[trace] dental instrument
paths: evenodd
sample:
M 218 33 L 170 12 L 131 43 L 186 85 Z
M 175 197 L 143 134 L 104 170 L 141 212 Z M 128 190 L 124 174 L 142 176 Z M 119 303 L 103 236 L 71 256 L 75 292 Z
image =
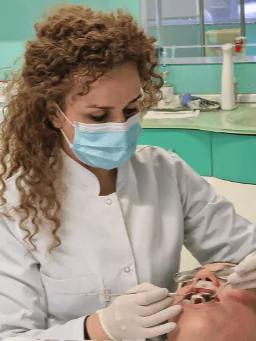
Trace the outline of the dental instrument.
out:
M 139 292 L 135 293 L 136 292 L 116 293 L 110 293 L 105 290 L 104 291 L 103 293 L 87 293 L 84 295 L 89 296 L 98 296 L 103 294 L 110 297 L 116 297 L 124 295 L 130 295 L 134 294 L 143 293 L 144 291 Z M 184 294 L 178 294 L 174 292 L 170 292 L 166 295 L 170 297 L 180 296 L 184 296 Z
M 169 292 L 167 295 L 167 296 L 172 297 L 180 296 L 184 296 L 184 294 L 178 294 L 175 292 Z M 124 293 L 125 295 L 134 294 L 133 292 L 127 292 L 129 293 Z M 111 294 L 111 296 L 120 296 L 120 294 Z
M 185 295 L 183 294 L 178 294 L 174 292 L 169 292 L 168 295 L 170 297 L 183 296 Z

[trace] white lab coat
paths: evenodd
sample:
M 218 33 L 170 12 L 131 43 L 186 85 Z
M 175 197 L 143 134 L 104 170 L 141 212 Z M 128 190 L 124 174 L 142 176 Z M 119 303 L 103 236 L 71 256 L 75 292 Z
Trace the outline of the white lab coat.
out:
M 0 338 L 19 335 L 35 337 L 42 339 L 83 339 L 83 318 L 110 303 L 104 301 L 104 287 L 111 293 L 122 293 L 139 283 L 147 281 L 159 286 L 176 289 L 171 277 L 179 270 L 180 254 L 183 243 L 201 263 L 224 260 L 238 262 L 245 256 L 256 249 L 256 227 L 235 213 L 232 205 L 217 195 L 207 182 L 199 176 L 176 155 L 155 147 L 141 146 L 133 157 L 123 166 L 118 169 L 117 192 L 106 196 L 99 196 L 99 182 L 93 174 L 67 156 L 64 157 L 64 181 L 67 187 L 62 203 L 62 224 L 58 234 L 63 244 L 48 254 L 47 249 L 51 240 L 48 230 L 47 224 L 43 225 L 36 241 L 37 251 L 31 251 L 23 240 L 24 235 L 20 228 L 17 216 L 12 220 L 2 217 L 0 223 Z M 7 196 L 9 203 L 17 203 L 18 198 L 14 178 L 10 178 L 7 183 L 8 189 Z

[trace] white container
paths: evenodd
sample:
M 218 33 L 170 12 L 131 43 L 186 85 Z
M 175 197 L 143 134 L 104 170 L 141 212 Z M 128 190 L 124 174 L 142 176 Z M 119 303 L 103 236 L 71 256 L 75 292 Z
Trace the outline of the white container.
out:
M 168 85 L 169 86 L 163 86 L 161 89 L 163 100 L 164 104 L 166 105 L 170 104 L 173 100 L 174 92 L 174 90 L 172 86 Z
M 222 48 L 223 54 L 222 74 L 221 77 L 221 106 L 222 110 L 231 110 L 235 108 L 236 107 L 235 94 L 234 80 L 233 67 L 233 62 L 232 58 L 233 52 L 233 45 L 230 43 L 226 43 L 228 44 L 224 44 Z

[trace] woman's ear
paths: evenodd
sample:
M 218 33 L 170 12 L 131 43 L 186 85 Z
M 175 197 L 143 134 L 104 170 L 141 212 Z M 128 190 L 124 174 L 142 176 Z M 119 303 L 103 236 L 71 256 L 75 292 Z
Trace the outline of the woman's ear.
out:
M 60 129 L 62 128 L 65 122 L 64 114 L 63 114 L 61 109 L 60 108 L 57 104 L 55 104 L 51 111 L 49 115 L 49 119 L 52 123 L 55 128 Z
M 58 112 L 57 114 L 51 117 L 49 117 L 49 119 L 52 123 L 53 126 L 58 129 L 61 129 L 63 126 L 64 125 L 63 118 L 58 116 Z

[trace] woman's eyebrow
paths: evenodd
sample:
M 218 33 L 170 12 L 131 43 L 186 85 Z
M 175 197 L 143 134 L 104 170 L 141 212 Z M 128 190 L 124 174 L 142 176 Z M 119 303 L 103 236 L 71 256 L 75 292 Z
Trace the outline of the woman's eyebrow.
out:
M 142 96 L 141 92 L 137 97 L 130 101 L 128 104 L 135 102 L 142 97 Z
M 109 106 L 99 106 L 95 104 L 91 104 L 86 107 L 87 108 L 91 108 L 106 109 L 112 109 L 115 107 Z M 140 98 L 142 97 L 142 96 L 141 92 L 137 97 L 133 99 L 129 102 L 128 102 L 127 106 L 128 105 L 135 102 Z

